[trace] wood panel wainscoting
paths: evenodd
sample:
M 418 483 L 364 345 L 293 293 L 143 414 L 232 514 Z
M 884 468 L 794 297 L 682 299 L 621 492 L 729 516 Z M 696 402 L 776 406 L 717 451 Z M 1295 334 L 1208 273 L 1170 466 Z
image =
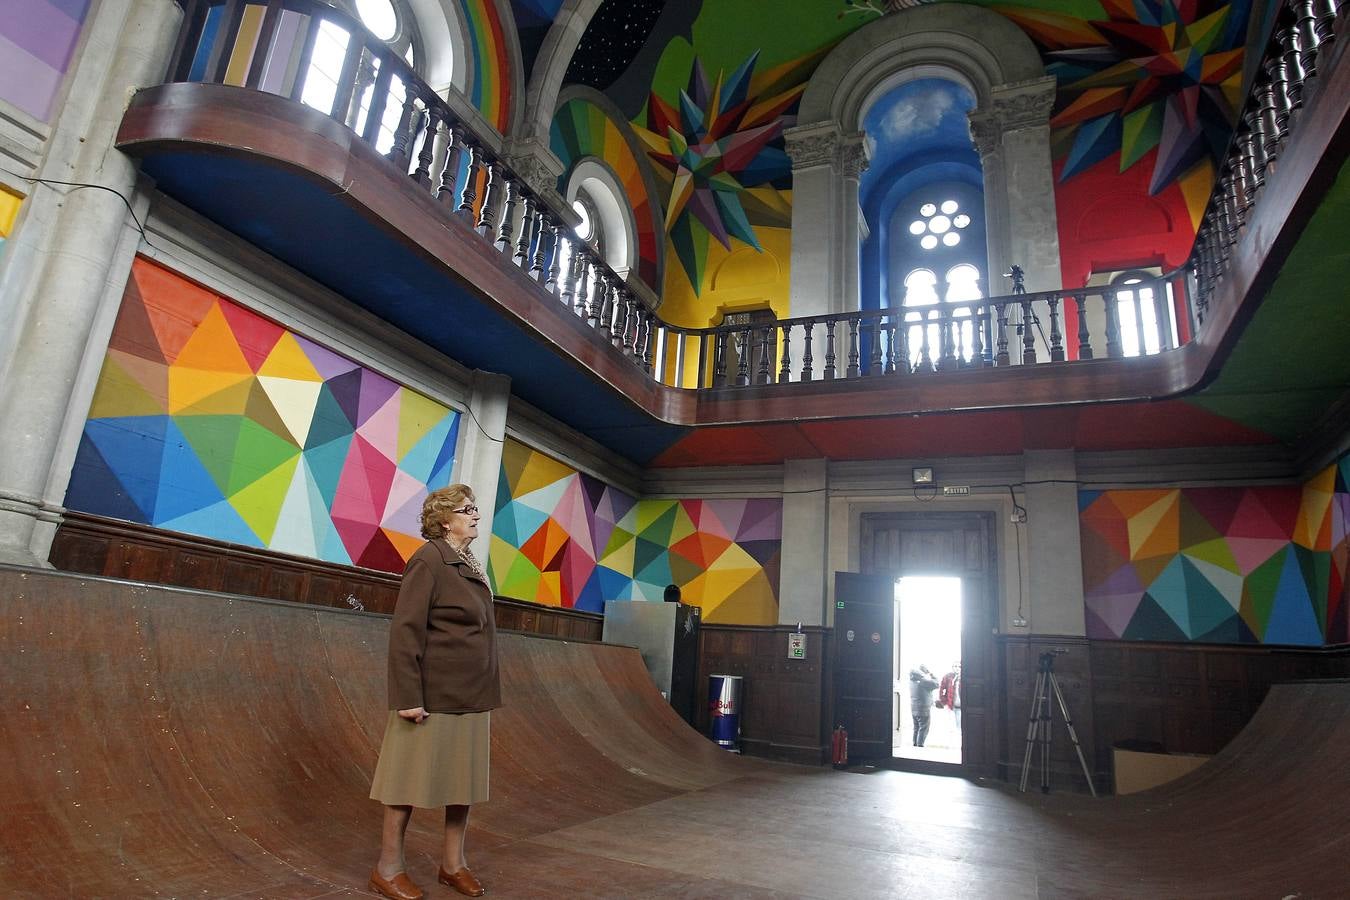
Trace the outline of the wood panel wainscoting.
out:
M 1222 749 L 1247 725 L 1273 683 L 1317 679 L 1350 677 L 1350 646 L 1313 648 L 1106 641 L 1064 636 L 1004 637 L 1001 641 L 1006 692 L 1006 742 L 1000 765 L 1001 777 L 1014 782 L 1020 778 L 1039 656 L 1049 651 L 1055 654 L 1054 670 L 1099 793 L 1113 790 L 1113 747 L 1123 742 L 1164 752 L 1213 755 Z M 1086 785 L 1058 708 L 1054 710 L 1051 763 L 1051 789 L 1085 791 Z M 1029 784 L 1039 784 L 1039 769 L 1034 759 Z
M 762 626 L 704 625 L 700 626 L 696 705 L 696 726 L 706 735 L 709 726 L 708 676 L 714 674 L 738 675 L 744 679 L 741 707 L 741 744 L 746 754 L 812 765 L 827 763 L 831 727 L 827 718 L 828 678 L 831 670 L 829 629 L 818 626 L 803 626 L 806 641 L 805 659 L 788 659 L 788 635 L 796 630 L 790 625 Z
M 396 574 L 318 561 L 81 513 L 67 512 L 56 534 L 50 556 L 52 564 L 59 570 L 158 584 L 324 606 L 389 614 L 394 610 L 400 577 Z M 496 623 L 502 629 L 581 640 L 600 641 L 603 629 L 603 615 L 496 596 L 494 602 Z

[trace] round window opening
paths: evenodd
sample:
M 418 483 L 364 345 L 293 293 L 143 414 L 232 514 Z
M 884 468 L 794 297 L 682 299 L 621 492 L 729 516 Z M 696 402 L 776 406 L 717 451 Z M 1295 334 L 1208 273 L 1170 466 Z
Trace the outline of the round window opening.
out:
M 581 219 L 575 228 L 576 235 L 583 241 L 590 241 L 594 235 L 594 223 L 587 204 L 579 199 L 573 201 L 572 207 Z
M 398 17 L 391 0 L 355 0 L 355 4 L 359 16 L 365 26 L 379 39 L 385 41 L 393 40 L 398 31 Z

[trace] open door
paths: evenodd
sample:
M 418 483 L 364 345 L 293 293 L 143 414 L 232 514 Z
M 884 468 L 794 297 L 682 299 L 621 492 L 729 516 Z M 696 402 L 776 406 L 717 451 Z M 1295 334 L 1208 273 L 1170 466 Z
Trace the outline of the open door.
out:
M 893 641 L 895 596 L 895 579 L 888 575 L 865 575 L 837 572 L 835 586 L 834 635 L 834 724 L 841 724 L 848 731 L 850 762 L 865 759 L 890 759 L 892 752 Z

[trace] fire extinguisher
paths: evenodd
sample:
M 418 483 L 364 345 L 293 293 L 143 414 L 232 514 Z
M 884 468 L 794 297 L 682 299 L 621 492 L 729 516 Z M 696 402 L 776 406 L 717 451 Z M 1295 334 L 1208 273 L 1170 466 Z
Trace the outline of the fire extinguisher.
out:
M 848 733 L 841 723 L 833 730 L 831 747 L 832 753 L 832 762 L 835 767 L 844 767 L 848 765 Z

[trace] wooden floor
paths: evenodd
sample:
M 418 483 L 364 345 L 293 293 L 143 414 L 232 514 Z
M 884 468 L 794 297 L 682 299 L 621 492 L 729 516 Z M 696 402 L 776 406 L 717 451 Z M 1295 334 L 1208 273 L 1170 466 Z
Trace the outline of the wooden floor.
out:
M 1123 798 L 1020 795 L 1004 786 L 888 771 L 851 773 L 773 765 L 728 755 L 686 728 L 659 698 L 634 650 L 504 634 L 502 643 L 505 707 L 493 715 L 492 801 L 474 809 L 469 858 L 493 897 L 881 897 L 950 898 L 1159 897 L 1350 897 L 1350 684 L 1326 683 L 1276 687 L 1248 730 L 1211 763 L 1171 787 Z M 384 720 L 385 618 L 0 567 L 0 887 L 5 897 L 327 897 L 362 894 L 375 855 L 381 809 L 366 797 Z M 410 873 L 434 898 L 456 896 L 435 884 L 438 821 L 419 810 L 410 835 Z

